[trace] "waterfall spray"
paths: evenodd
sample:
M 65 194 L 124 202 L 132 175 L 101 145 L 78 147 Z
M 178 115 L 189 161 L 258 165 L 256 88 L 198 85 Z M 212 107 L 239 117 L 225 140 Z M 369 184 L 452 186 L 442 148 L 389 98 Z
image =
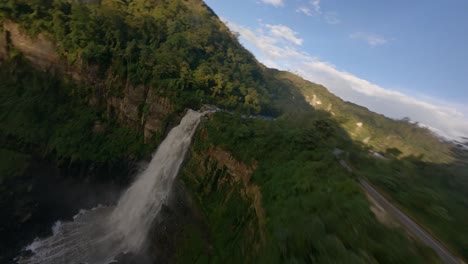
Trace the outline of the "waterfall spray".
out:
M 167 137 L 159 146 L 146 170 L 142 172 L 122 196 L 115 207 L 100 207 L 78 214 L 73 221 L 54 226 L 54 233 L 51 237 L 40 240 L 36 240 L 26 248 L 33 252 L 32 256 L 17 259 L 19 264 L 36 264 L 43 263 L 52 264 L 67 263 L 74 264 L 83 263 L 96 264 L 109 263 L 118 255 L 123 252 L 129 252 L 138 253 L 143 247 L 153 223 L 169 195 L 197 127 L 203 114 L 189 109 L 179 125 L 171 130 Z

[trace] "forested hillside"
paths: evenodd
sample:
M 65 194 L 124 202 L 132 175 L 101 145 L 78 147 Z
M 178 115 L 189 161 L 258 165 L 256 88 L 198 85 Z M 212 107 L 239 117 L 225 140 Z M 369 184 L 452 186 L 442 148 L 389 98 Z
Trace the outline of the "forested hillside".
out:
M 365 195 L 353 177 L 366 177 L 383 190 L 415 219 L 427 227 L 457 253 L 468 259 L 466 225 L 468 202 L 467 153 L 407 120 L 392 120 L 334 96 L 323 87 L 304 80 L 290 73 L 265 68 L 239 43 L 235 36 L 201 0 L 115 0 L 87 1 L 1 0 L 0 5 L 0 205 L 2 220 L 0 262 L 10 261 L 21 247 L 34 238 L 34 232 L 44 232 L 59 215 L 44 216 L 40 211 L 44 207 L 36 198 L 44 190 L 31 164 L 47 160 L 58 172 L 59 178 L 70 177 L 86 183 L 115 183 L 125 187 L 138 162 L 149 157 L 170 128 L 177 124 L 184 109 L 211 104 L 230 111 L 216 113 L 202 123 L 180 179 L 193 202 L 197 222 L 177 227 L 178 231 L 167 235 L 176 246 L 175 252 L 166 253 L 174 263 L 439 263 L 435 253 L 412 239 L 400 228 L 380 223 L 370 209 Z M 352 176 L 342 168 L 333 154 L 335 148 L 342 149 L 355 172 Z M 269 120 L 245 117 L 257 114 L 270 116 Z M 380 152 L 385 158 L 373 156 L 374 151 Z
M 113 82 L 104 93 L 120 94 L 126 81 L 134 86 L 149 86 L 156 91 L 170 98 L 178 105 L 190 105 L 196 107 L 203 103 L 215 103 L 220 106 L 257 114 L 262 108 L 266 109 L 269 101 L 269 95 L 258 63 L 235 39 L 229 31 L 201 1 L 120 1 L 104 0 L 101 4 L 73 5 L 67 1 L 4 1 L 0 6 L 3 19 L 14 20 L 32 35 L 44 33 L 53 40 L 61 56 L 66 62 L 93 77 Z
M 343 100 L 329 92 L 325 87 L 307 81 L 291 73 L 274 70 L 269 70 L 270 80 L 273 80 L 285 89 L 285 87 L 296 90 L 313 108 L 325 111 L 349 133 L 353 140 L 358 141 L 371 148 L 375 151 L 378 151 L 384 155 L 392 156 L 392 150 L 398 152 L 398 156 L 403 157 L 414 156 L 425 161 L 439 163 L 447 163 L 454 160 L 451 151 L 453 144 L 442 138 L 426 128 L 420 126 L 416 123 L 412 123 L 409 119 L 396 120 L 388 118 L 383 115 L 375 113 L 361 106 Z M 268 85 L 273 87 L 275 83 Z
M 237 263 L 241 262 L 256 263 L 438 263 L 434 253 L 405 236 L 398 228 L 385 226 L 378 222 L 370 210 L 368 202 L 357 184 L 335 159 L 332 146 L 341 146 L 340 130 L 336 124 L 318 113 L 299 116 L 284 116 L 274 121 L 256 119 L 246 120 L 238 116 L 221 113 L 215 115 L 199 133 L 194 145 L 192 156 L 182 175 L 184 182 L 192 190 L 209 223 L 210 245 L 204 245 L 205 234 L 198 229 L 192 227 L 184 230 L 181 245 L 182 249 L 177 258 L 185 263 Z M 218 153 L 233 153 L 229 158 Z
M 420 156 L 425 160 L 433 162 L 451 162 L 449 150 L 450 145 L 440 140 L 427 129 L 403 120 L 393 120 L 348 102 L 344 102 L 322 87 L 303 80 L 293 74 L 265 69 L 240 45 L 229 31 L 201 1 L 191 1 L 183 3 L 178 1 L 103 1 L 99 4 L 74 6 L 66 2 L 54 2 L 37 0 L 23 4 L 19 1 L 9 1 L 1 7 L 5 18 L 18 22 L 31 34 L 47 33 L 53 38 L 61 56 L 69 63 L 81 69 L 86 69 L 84 73 L 112 82 L 102 93 L 121 94 L 125 84 L 149 86 L 159 93 L 170 98 L 178 105 L 190 105 L 196 107 L 203 103 L 214 103 L 224 108 L 235 109 L 250 113 L 265 113 L 274 114 L 286 108 L 288 103 L 300 103 L 303 98 L 291 98 L 286 104 L 272 109 L 273 101 L 284 101 L 292 90 L 296 90 L 315 108 L 330 112 L 355 140 L 360 140 L 382 152 L 392 148 L 398 148 L 404 156 Z M 435 144 L 438 151 L 432 150 Z

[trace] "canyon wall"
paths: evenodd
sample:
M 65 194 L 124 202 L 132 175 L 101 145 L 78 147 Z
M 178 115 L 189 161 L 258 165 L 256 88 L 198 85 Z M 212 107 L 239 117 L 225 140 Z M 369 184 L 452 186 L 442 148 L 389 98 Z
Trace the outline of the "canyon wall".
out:
M 116 118 L 126 125 L 138 130 L 142 130 L 147 140 L 156 135 L 165 134 L 168 117 L 174 113 L 174 104 L 166 97 L 162 96 L 151 87 L 143 86 L 136 86 L 131 85 L 126 81 L 107 74 L 104 79 L 96 77 L 96 67 L 91 66 L 85 67 L 77 63 L 71 64 L 59 55 L 58 49 L 49 38 L 45 34 L 41 33 L 35 36 L 31 36 L 21 29 L 18 24 L 8 21 L 4 21 L 0 28 L 3 29 L 0 35 L 0 61 L 5 60 L 15 52 L 19 52 L 33 65 L 39 69 L 57 74 L 62 74 L 71 79 L 79 83 L 94 87 L 94 93 L 89 100 L 90 105 L 96 106 L 99 105 L 104 107 L 109 117 Z M 123 87 L 122 92 L 117 95 L 111 93 L 110 91 L 114 86 Z

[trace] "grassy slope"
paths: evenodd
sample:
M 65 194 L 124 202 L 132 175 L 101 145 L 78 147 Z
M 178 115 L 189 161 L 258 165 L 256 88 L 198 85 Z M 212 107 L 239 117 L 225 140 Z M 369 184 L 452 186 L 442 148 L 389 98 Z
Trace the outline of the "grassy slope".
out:
M 187 164 L 182 175 L 187 185 L 193 190 L 208 222 L 211 236 L 211 250 L 194 250 L 194 244 L 204 239 L 200 231 L 188 230 L 181 246 L 181 262 L 203 263 L 206 259 L 214 263 L 237 263 L 242 260 L 249 263 L 437 263 L 431 251 L 412 243 L 400 230 L 387 228 L 379 223 L 369 209 L 368 203 L 358 185 L 336 161 L 332 153 L 334 146 L 344 140 L 339 137 L 339 127 L 316 113 L 305 116 L 283 117 L 275 121 L 247 120 L 227 114 L 216 114 L 198 134 L 191 160 Z M 252 199 L 244 195 L 247 191 L 239 185 L 226 186 L 226 182 L 233 178 L 234 174 L 226 175 L 226 169 L 218 169 L 205 174 L 197 174 L 198 167 L 210 164 L 202 155 L 214 146 L 227 150 L 237 160 L 257 167 L 249 184 L 260 186 L 265 217 L 263 225 L 265 241 L 256 233 L 249 232 L 252 223 L 257 220 Z
M 271 70 L 267 72 L 273 77 L 273 84 L 293 91 L 289 96 L 283 95 L 288 98 L 303 96 L 307 101 L 312 101 L 314 95 L 323 103 L 314 107 L 329 113 L 331 119 L 336 121 L 354 141 L 353 146 L 345 144 L 343 148 L 352 153 L 350 162 L 355 168 L 360 176 L 367 178 L 386 192 L 415 219 L 431 231 L 457 254 L 468 259 L 468 240 L 465 235 L 468 231 L 466 223 L 468 209 L 468 172 L 467 153 L 455 148 L 453 144 L 442 141 L 426 129 L 401 120 L 393 120 L 372 112 L 364 108 L 342 100 L 329 92 L 325 87 L 306 81 L 301 78 L 290 73 Z M 380 160 L 370 154 L 370 150 L 383 152 L 390 160 Z M 370 143 L 366 145 L 360 142 L 367 137 L 372 137 Z M 292 99 L 286 100 L 282 99 L 284 105 L 291 105 Z M 355 125 L 359 122 L 363 122 L 364 126 L 360 129 Z M 301 105 L 300 102 L 293 105 Z
M 454 145 L 440 140 L 425 128 L 420 128 L 415 125 L 402 121 L 390 119 L 348 102 L 343 101 L 329 92 L 325 87 L 308 82 L 290 73 L 272 70 L 272 74 L 282 81 L 283 85 L 292 87 L 305 97 L 309 97 L 310 102 L 314 95 L 323 103 L 314 107 L 333 113 L 332 119 L 348 132 L 353 139 L 360 141 L 367 137 L 373 138 L 368 145 L 357 142 L 355 146 L 348 149 L 353 155 L 353 164 L 361 176 L 368 178 L 387 192 L 416 219 L 431 230 L 455 251 L 464 257 L 468 257 L 467 247 L 468 241 L 464 235 L 467 231 L 466 226 L 468 198 L 466 194 L 468 189 L 468 166 L 466 162 L 466 153 L 456 149 Z M 389 157 L 391 161 L 378 160 L 367 152 L 369 147 L 374 150 L 380 151 Z M 355 125 L 362 121 L 365 125 L 360 129 Z M 331 110 L 327 110 L 331 103 Z
M 285 86 L 289 86 L 298 91 L 307 101 L 312 102 L 315 95 L 320 104 L 316 104 L 314 108 L 332 113 L 334 119 L 349 133 L 353 140 L 362 141 L 369 137 L 369 142 L 367 145 L 375 150 L 385 154 L 389 149 L 396 148 L 400 150 L 402 157 L 414 156 L 419 157 L 424 161 L 436 163 L 448 163 L 454 161 L 450 148 L 453 146 L 449 143 L 442 141 L 429 130 L 403 120 L 395 120 L 373 112 L 361 106 L 348 102 L 342 100 L 328 91 L 325 87 L 307 81 L 291 73 L 273 70 L 270 70 L 270 74 L 276 79 L 280 80 Z M 363 126 L 360 129 L 356 124 L 362 122 Z
M 466 176 L 468 172 L 468 163 L 439 164 L 424 162 L 412 157 L 388 160 L 381 160 L 361 152 L 351 155 L 350 162 L 357 170 L 359 175 L 367 178 L 382 189 L 412 217 L 425 227 L 457 254 L 464 258 L 468 258 L 468 239 L 465 235 L 468 231 L 466 223 L 468 216 L 468 198 L 466 194 L 468 190 L 468 180 Z M 466 154 L 459 153 L 458 159 L 466 159 Z

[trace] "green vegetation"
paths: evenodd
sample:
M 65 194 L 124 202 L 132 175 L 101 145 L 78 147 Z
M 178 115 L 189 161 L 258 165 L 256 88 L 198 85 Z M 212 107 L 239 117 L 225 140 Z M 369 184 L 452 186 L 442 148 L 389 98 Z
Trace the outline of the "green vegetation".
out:
M 316 109 L 328 112 L 332 120 L 338 123 L 349 135 L 355 141 L 353 146 L 349 145 L 342 147 L 351 153 L 350 161 L 358 175 L 366 178 L 386 192 L 405 211 L 412 217 L 431 231 L 454 251 L 464 258 L 468 258 L 468 247 L 466 218 L 468 220 L 468 174 L 467 153 L 456 149 L 454 144 L 442 140 L 426 128 L 422 128 L 416 123 L 411 123 L 409 119 L 394 120 L 372 112 L 365 108 L 342 100 L 329 92 L 325 87 L 308 82 L 290 73 L 270 70 L 269 84 L 276 87 L 289 87 L 292 92 L 288 95 L 281 94 L 283 103 L 286 107 L 293 105 L 293 97 L 307 100 Z M 390 160 L 379 159 L 369 153 L 376 151 L 381 153 Z M 295 103 L 296 108 L 304 109 L 303 105 Z M 363 127 L 358 127 L 356 123 L 363 123 Z
M 69 163 L 90 161 L 98 163 L 111 162 L 117 162 L 126 158 L 139 159 L 149 151 L 148 146 L 144 145 L 142 133 L 118 126 L 115 121 L 109 120 L 99 110 L 89 107 L 86 102 L 86 87 L 80 87 L 59 78 L 52 74 L 40 72 L 25 64 L 22 58 L 18 57 L 2 64 L 0 71 L 0 125 L 0 139 L 14 139 L 15 145 L 21 149 L 37 149 L 45 155 L 50 155 L 59 160 L 68 161 Z M 97 131 L 95 127 L 98 122 L 106 131 Z
M 425 161 L 441 163 L 454 161 L 450 155 L 450 145 L 441 141 L 428 130 L 404 120 L 393 120 L 372 112 L 364 108 L 342 100 L 327 91 L 324 87 L 310 83 L 290 73 L 267 69 L 257 63 L 254 57 L 237 42 L 234 35 L 221 23 L 214 13 L 199 0 L 183 1 L 152 0 L 136 1 L 122 1 L 104 0 L 97 4 L 75 4 L 65 1 L 37 1 L 9 0 L 0 3 L 0 18 L 17 22 L 31 34 L 44 33 L 54 40 L 60 54 L 70 64 L 83 71 L 83 75 L 101 79 L 106 85 L 104 91 L 94 91 L 108 95 L 122 95 L 124 86 L 129 83 L 136 87 L 142 85 L 151 87 L 156 93 L 171 98 L 178 112 L 186 107 L 198 108 L 204 102 L 249 113 L 261 112 L 272 115 L 278 115 L 282 112 L 297 112 L 299 108 L 309 110 L 304 101 L 313 102 L 314 95 L 320 103 L 313 107 L 330 112 L 334 118 L 355 140 L 364 141 L 378 151 L 384 152 L 389 148 L 397 148 L 402 151 L 402 156 L 421 156 Z M 362 123 L 363 127 L 357 127 L 356 123 Z
M 244 49 L 226 27 L 220 22 L 216 16 L 199 1 L 166 0 L 124 1 L 105 0 L 99 5 L 82 5 L 59 1 L 49 1 L 45 0 L 27 1 L 10 0 L 0 2 L 0 17 L 20 23 L 22 27 L 32 34 L 47 33 L 54 41 L 63 57 L 71 64 L 86 70 L 88 74 L 103 79 L 121 79 L 120 85 L 109 86 L 106 93 L 117 94 L 122 93 L 123 83 L 128 82 L 135 86 L 142 85 L 149 86 L 156 91 L 169 97 L 180 107 L 190 106 L 196 107 L 203 103 L 215 103 L 220 106 L 249 113 L 259 113 L 262 109 L 267 112 L 269 98 L 260 68 L 253 56 Z
M 1 64 L 0 71 L 0 224 L 0 263 L 9 263 L 20 249 L 45 230 L 50 230 L 50 225 L 63 215 L 56 215 L 62 208 L 49 208 L 40 202 L 48 196 L 47 192 L 60 192 L 60 190 L 51 190 L 40 174 L 54 172 L 69 176 L 75 176 L 92 183 L 102 181 L 122 183 L 128 182 L 132 161 L 140 160 L 156 147 L 154 143 L 144 145 L 142 132 L 123 127 L 114 120 L 109 120 L 101 109 L 90 107 L 86 100 L 88 88 L 74 84 L 51 73 L 41 72 L 31 67 L 20 55 Z M 41 172 L 41 166 L 36 165 L 40 161 L 44 163 L 43 167 L 51 166 L 50 171 Z
M 462 255 L 465 259 L 468 258 L 468 228 L 467 224 L 468 214 L 468 199 L 467 195 L 468 189 L 468 165 L 465 161 L 450 165 L 429 163 L 422 161 L 416 157 L 408 157 L 400 160 L 396 159 L 386 160 L 378 159 L 362 152 L 355 151 L 350 157 L 350 161 L 360 176 L 367 178 L 391 196 L 392 200 L 396 201 L 406 212 L 426 227 L 438 238 L 444 241 L 452 249 Z M 458 160 L 467 160 L 467 154 L 462 152 L 454 152 Z
M 426 128 L 421 127 L 416 123 L 411 123 L 409 119 L 395 120 L 373 112 L 363 107 L 342 100 L 328 91 L 325 87 L 306 81 L 299 77 L 288 72 L 284 72 L 273 70 L 269 70 L 269 85 L 281 87 L 284 90 L 293 90 L 296 92 L 288 96 L 290 98 L 293 96 L 299 101 L 306 99 L 316 109 L 328 112 L 337 123 L 346 130 L 353 140 L 363 142 L 377 151 L 384 153 L 389 149 L 396 148 L 400 150 L 402 157 L 416 156 L 421 157 L 424 161 L 436 163 L 448 163 L 454 161 L 451 151 L 452 144 L 442 140 Z M 292 100 L 291 98 L 289 102 L 284 102 L 284 104 L 290 104 Z M 362 123 L 361 127 L 356 124 Z
M 183 173 L 183 178 L 192 190 L 197 190 L 196 196 L 208 221 L 213 247 L 211 254 L 198 251 L 190 251 L 191 245 L 181 249 L 186 259 L 190 259 L 193 263 L 200 263 L 207 258 L 213 263 L 236 263 L 240 262 L 263 263 L 430 263 L 433 256 L 431 252 L 410 242 L 400 230 L 392 230 L 378 223 L 369 208 L 368 203 L 358 185 L 337 162 L 332 152 L 333 146 L 343 140 L 339 135 L 338 127 L 328 120 L 318 115 L 279 118 L 275 121 L 267 121 L 259 119 L 245 119 L 227 114 L 219 113 L 206 123 L 203 130 L 199 132 L 194 147 L 194 152 Z M 262 206 L 265 210 L 264 233 L 264 240 L 261 239 L 261 234 L 251 231 L 252 223 L 262 223 L 246 193 L 239 184 L 231 186 L 225 184 L 233 174 L 228 174 L 225 167 L 208 174 L 197 175 L 197 167 L 211 164 L 202 156 L 209 148 L 217 146 L 231 153 L 235 158 L 245 164 L 256 164 L 257 167 L 249 184 L 261 187 Z M 200 241 L 200 233 L 193 230 L 191 235 L 186 235 L 196 241 Z
M 333 148 L 338 147 L 350 152 L 349 160 L 359 176 L 366 177 L 383 190 L 415 218 L 462 255 L 468 259 L 467 227 L 468 189 L 466 154 L 452 150 L 452 145 L 437 138 L 428 130 L 404 120 L 392 120 L 334 96 L 323 87 L 306 81 L 290 73 L 267 69 L 239 44 L 234 36 L 201 0 L 102 0 L 95 4 L 78 4 L 73 1 L 25 0 L 1 0 L 0 5 L 0 30 L 6 21 L 12 21 L 32 36 L 42 35 L 54 42 L 61 60 L 57 69 L 47 73 L 31 67 L 11 43 L 7 43 L 9 58 L 2 62 L 0 72 L 0 201 L 16 200 L 11 191 L 20 196 L 29 189 L 29 182 L 20 183 L 16 180 L 28 168 L 30 159 L 37 156 L 51 161 L 59 167 L 73 168 L 77 165 L 120 167 L 127 161 L 142 159 L 155 149 L 158 139 L 145 143 L 141 126 L 130 128 L 122 122 L 115 120 L 106 108 L 109 98 L 125 98 L 125 88 L 150 89 L 159 96 L 169 99 L 175 107 L 163 126 L 170 124 L 173 117 L 187 107 L 197 108 L 204 104 L 214 104 L 240 113 L 255 114 L 260 113 L 279 117 L 274 121 L 241 118 L 237 115 L 217 113 L 203 127 L 197 135 L 191 155 L 181 177 L 197 201 L 209 231 L 190 225 L 184 225 L 177 260 L 182 263 L 230 262 L 293 263 L 436 263 L 433 252 L 409 240 L 400 229 L 387 228 L 376 221 L 359 186 L 340 166 L 332 154 Z M 214 147 L 222 149 L 253 171 L 247 183 L 235 178 L 232 172 L 205 156 Z M 71 81 L 69 76 L 61 76 L 64 67 L 81 77 L 81 81 Z M 370 150 L 380 152 L 391 159 L 381 160 L 369 155 Z M 140 115 L 150 111 L 149 106 L 142 102 L 136 106 Z M 264 214 L 259 214 L 259 197 Z M 21 216 L 28 215 L 27 207 Z M 98 103 L 89 103 L 98 97 Z

